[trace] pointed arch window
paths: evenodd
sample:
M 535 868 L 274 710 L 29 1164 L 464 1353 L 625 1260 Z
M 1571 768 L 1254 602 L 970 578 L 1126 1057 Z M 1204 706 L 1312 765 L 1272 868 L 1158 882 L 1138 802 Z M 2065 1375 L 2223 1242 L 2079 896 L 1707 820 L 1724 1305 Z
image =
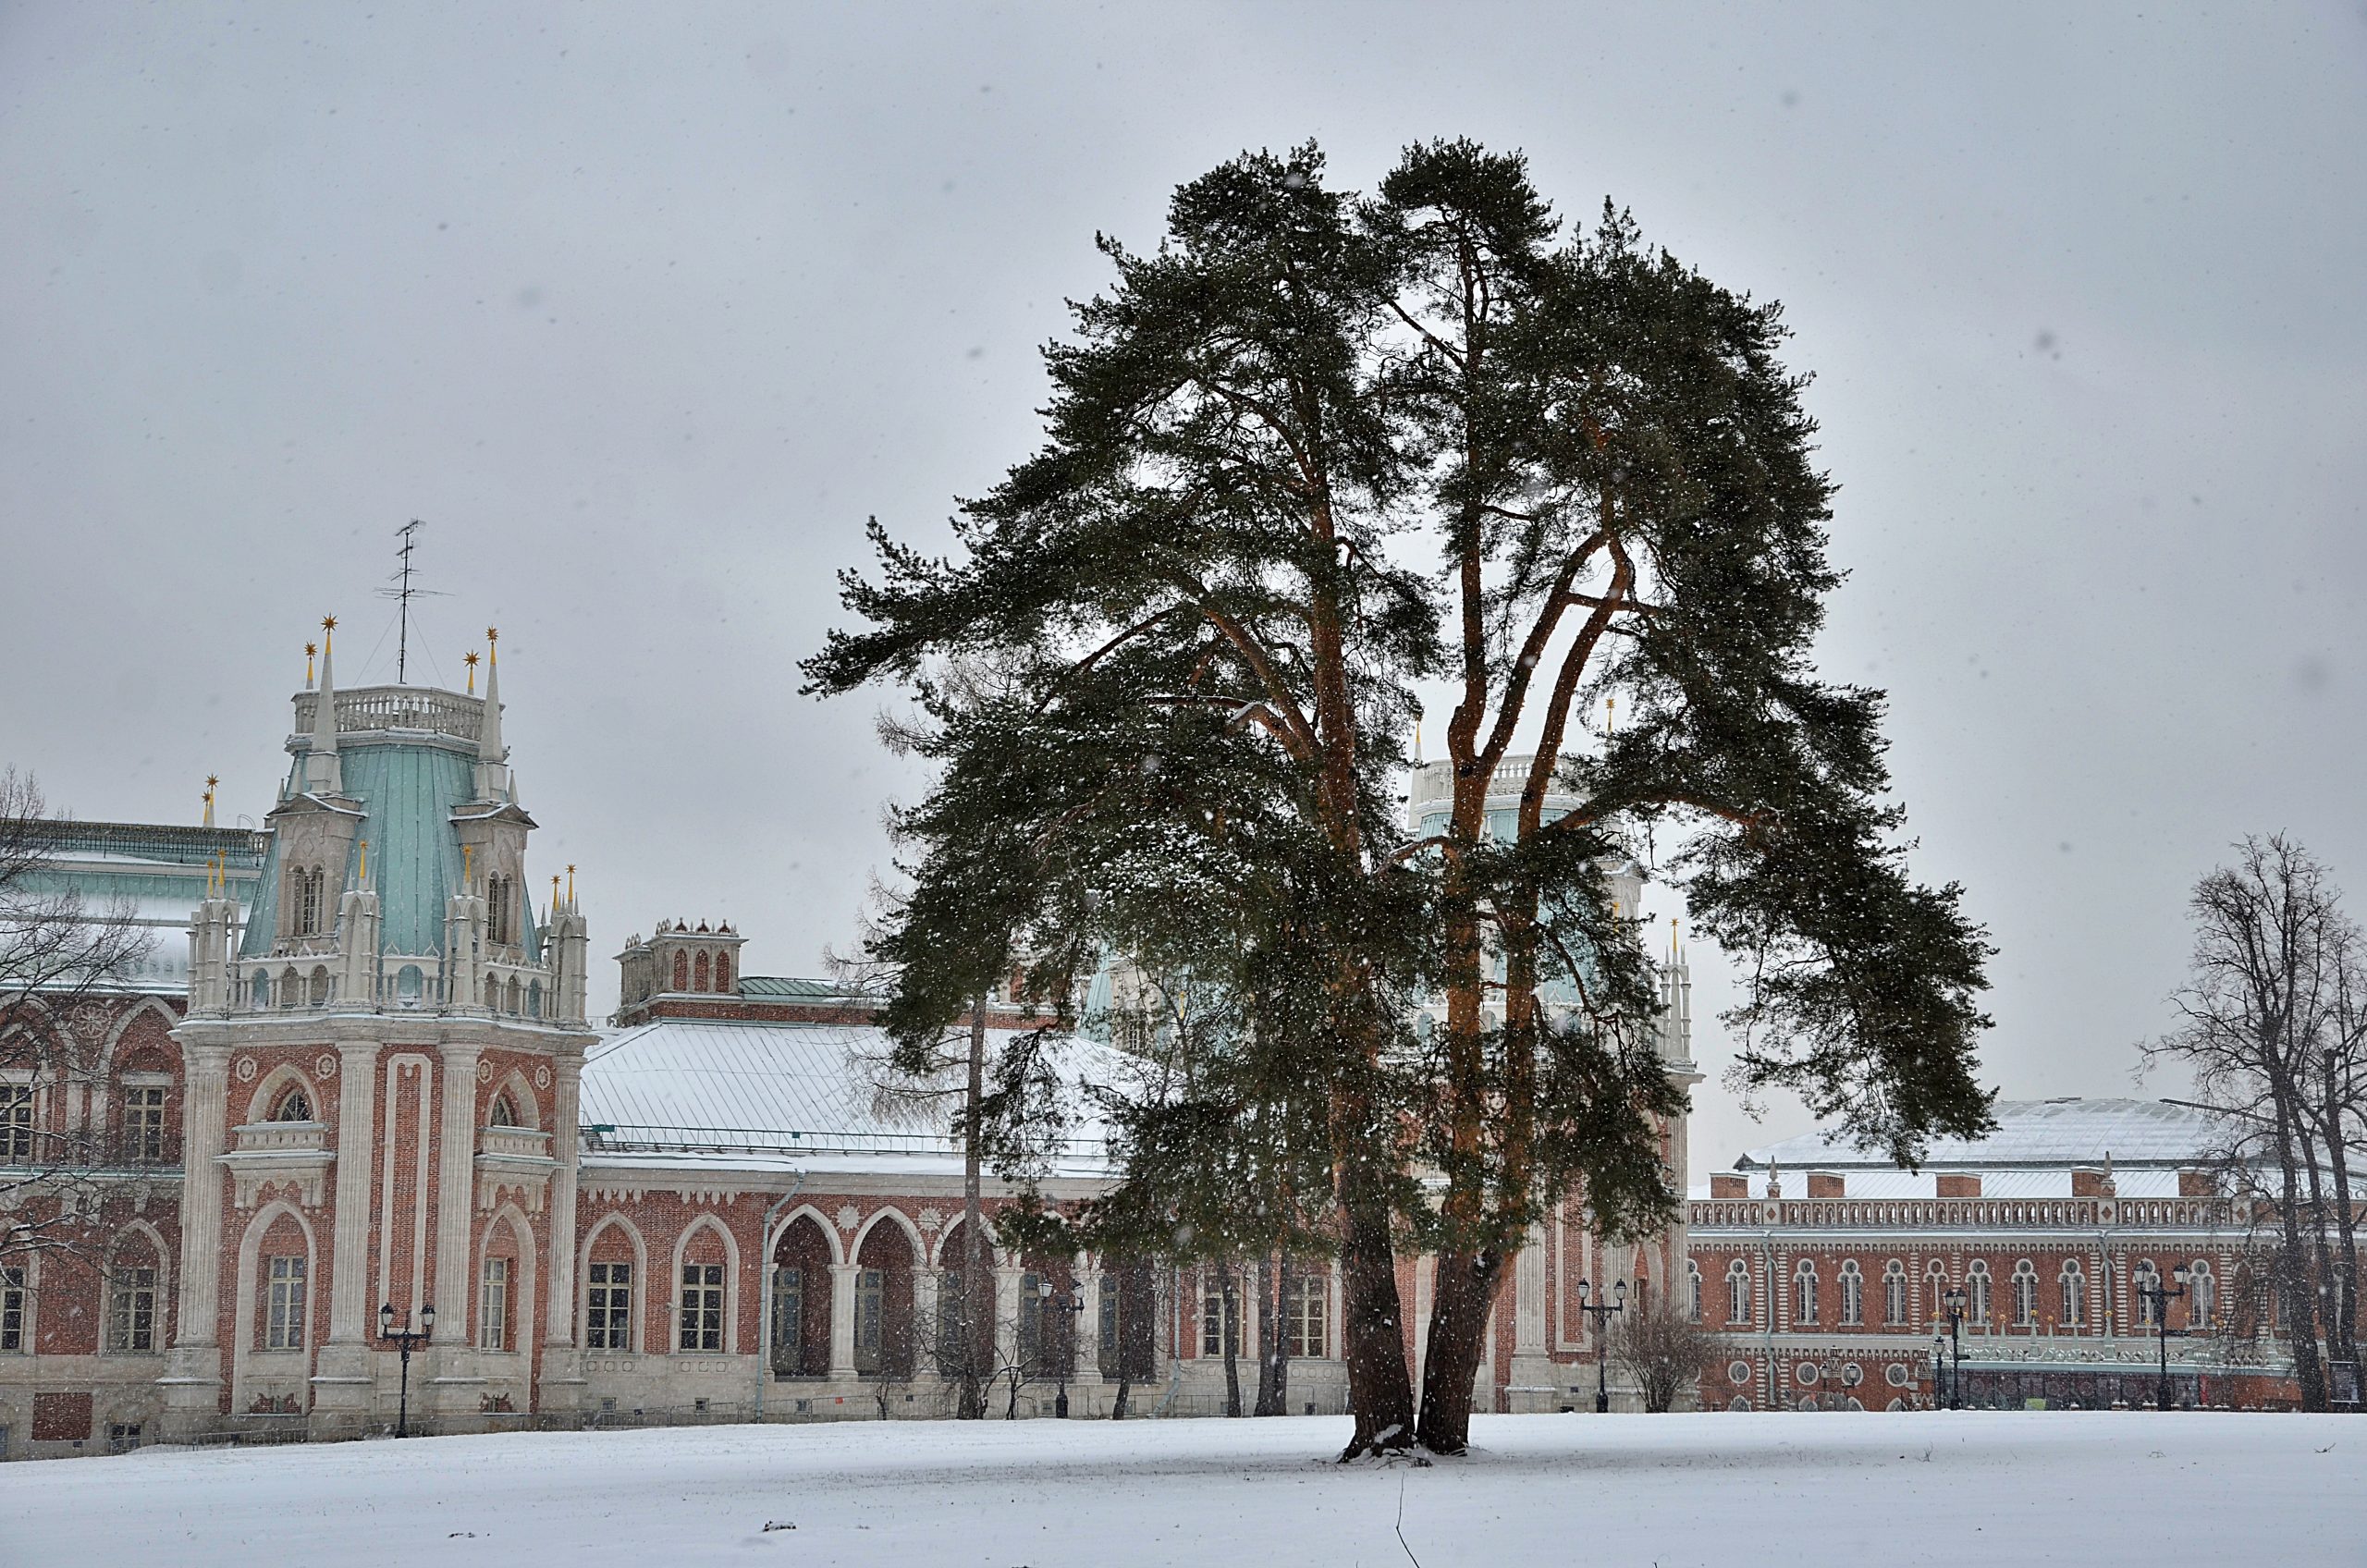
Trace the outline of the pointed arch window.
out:
M 1966 1289 L 1968 1321 L 1986 1326 L 1991 1320 L 1993 1282 L 1986 1260 L 1975 1259 L 1967 1265 Z
M 1896 1327 L 1905 1325 L 1908 1318 L 1908 1292 L 1905 1265 L 1901 1260 L 1892 1259 L 1885 1266 L 1883 1280 L 1884 1291 L 1884 1321 L 1887 1326 Z
M 2189 1266 L 2187 1286 L 2189 1327 L 2196 1329 L 2209 1329 L 2213 1325 L 2215 1308 L 2215 1280 L 2209 1260 L 2197 1258 Z M 2328 1282 L 2333 1314 L 2339 1315 L 2341 1308 L 2341 1281 L 2338 1277 Z
M 313 1120 L 313 1109 L 308 1094 L 301 1085 L 292 1085 L 283 1093 L 275 1106 L 268 1120 L 274 1122 L 307 1122 Z
M 1812 1261 L 1802 1259 L 1797 1266 L 1795 1283 L 1795 1304 L 1794 1319 L 1796 1323 L 1812 1324 L 1818 1321 L 1818 1277 Z
M 520 1125 L 518 1115 L 509 1095 L 505 1092 L 496 1096 L 489 1113 L 487 1126 L 496 1128 L 515 1127 Z
M 1737 1258 L 1731 1262 L 1727 1273 L 1728 1305 L 1727 1324 L 1748 1324 L 1752 1318 L 1750 1280 L 1748 1266 L 1745 1260 Z
M 1839 1280 L 1840 1323 L 1848 1326 L 1863 1325 L 1864 1317 L 1864 1281 L 1859 1264 L 1853 1258 L 1842 1263 Z
M 2011 1280 L 2014 1326 L 2021 1328 L 2033 1328 L 2037 1326 L 2039 1284 L 2033 1262 L 2023 1258 L 2017 1263 Z
M 2079 1258 L 2066 1260 L 2059 1277 L 2060 1318 L 2061 1326 L 2072 1332 L 2081 1332 L 2086 1323 L 2086 1282 L 2082 1267 Z
M 35 1090 L 31 1083 L 0 1083 L 0 1166 L 27 1166 L 32 1162 L 35 1139 Z

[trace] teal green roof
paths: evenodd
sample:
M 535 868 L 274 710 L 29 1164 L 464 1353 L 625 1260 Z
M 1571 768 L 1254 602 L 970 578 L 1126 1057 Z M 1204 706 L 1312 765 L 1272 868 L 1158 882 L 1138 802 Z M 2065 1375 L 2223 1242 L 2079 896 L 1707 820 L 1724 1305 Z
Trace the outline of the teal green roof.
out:
M 474 789 L 473 759 L 451 749 L 427 745 L 374 744 L 341 747 L 340 765 L 344 798 L 358 802 L 366 815 L 357 838 L 368 843 L 370 879 L 380 899 L 382 951 L 403 954 L 441 953 L 446 904 L 461 879 L 460 851 L 450 819 L 457 809 L 472 801 Z M 276 927 L 276 891 L 279 879 L 278 851 L 276 838 L 262 871 L 241 945 L 241 957 L 268 954 Z M 342 879 L 342 887 L 354 887 L 359 875 L 358 846 Z M 527 946 L 536 948 L 540 937 L 528 913 Z

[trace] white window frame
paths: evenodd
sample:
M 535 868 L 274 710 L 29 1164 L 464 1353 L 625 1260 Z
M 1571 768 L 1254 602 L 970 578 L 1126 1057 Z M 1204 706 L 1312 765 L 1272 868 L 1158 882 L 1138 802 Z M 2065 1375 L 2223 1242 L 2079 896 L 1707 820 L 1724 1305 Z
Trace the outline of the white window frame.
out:
M 477 1349 L 487 1352 L 503 1352 L 509 1349 L 513 1259 L 504 1256 L 486 1257 L 482 1264 L 478 1319 Z
M 630 1259 L 605 1259 L 589 1262 L 586 1267 L 586 1348 L 614 1354 L 633 1350 L 634 1262 Z M 623 1270 L 623 1280 L 616 1279 L 616 1270 Z
M 122 1267 L 110 1265 L 106 1271 L 108 1288 L 105 1343 L 110 1354 L 152 1354 L 157 1349 L 157 1312 L 161 1268 L 154 1264 Z
M 267 1352 L 301 1352 L 307 1345 L 309 1268 L 302 1254 L 285 1254 L 266 1256 L 263 1261 L 265 1287 L 264 1332 L 263 1349 Z
M 684 1260 L 681 1266 L 675 1343 L 679 1354 L 724 1354 L 728 1341 L 727 1265 L 720 1263 L 699 1263 Z

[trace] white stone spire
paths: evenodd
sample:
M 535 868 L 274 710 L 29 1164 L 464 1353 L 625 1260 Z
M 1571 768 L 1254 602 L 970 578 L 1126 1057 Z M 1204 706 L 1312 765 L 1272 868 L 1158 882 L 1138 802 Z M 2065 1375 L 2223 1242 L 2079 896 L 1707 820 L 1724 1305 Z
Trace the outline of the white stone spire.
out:
M 476 767 L 475 790 L 478 800 L 492 801 L 509 798 L 509 785 L 506 767 L 507 751 L 500 729 L 501 705 L 498 691 L 497 628 L 487 628 L 486 682 L 480 729 L 479 758 Z
M 341 771 L 337 741 L 336 695 L 332 670 L 334 616 L 324 618 L 324 635 L 311 745 L 305 763 L 305 789 L 312 793 L 334 796 L 341 794 Z

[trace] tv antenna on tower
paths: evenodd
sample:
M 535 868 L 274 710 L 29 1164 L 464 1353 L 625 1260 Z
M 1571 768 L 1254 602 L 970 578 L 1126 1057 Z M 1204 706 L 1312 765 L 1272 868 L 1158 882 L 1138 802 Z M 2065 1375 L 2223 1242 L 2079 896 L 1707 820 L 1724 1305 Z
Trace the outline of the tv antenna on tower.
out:
M 400 564 L 399 571 L 389 579 L 397 583 L 397 587 L 380 590 L 381 596 L 396 598 L 399 602 L 399 624 L 398 683 L 406 683 L 409 606 L 414 596 L 446 596 L 438 592 L 415 588 L 411 581 L 414 574 L 412 560 L 416 533 L 424 526 L 423 521 L 414 519 L 395 532 L 400 542 L 398 552 Z

